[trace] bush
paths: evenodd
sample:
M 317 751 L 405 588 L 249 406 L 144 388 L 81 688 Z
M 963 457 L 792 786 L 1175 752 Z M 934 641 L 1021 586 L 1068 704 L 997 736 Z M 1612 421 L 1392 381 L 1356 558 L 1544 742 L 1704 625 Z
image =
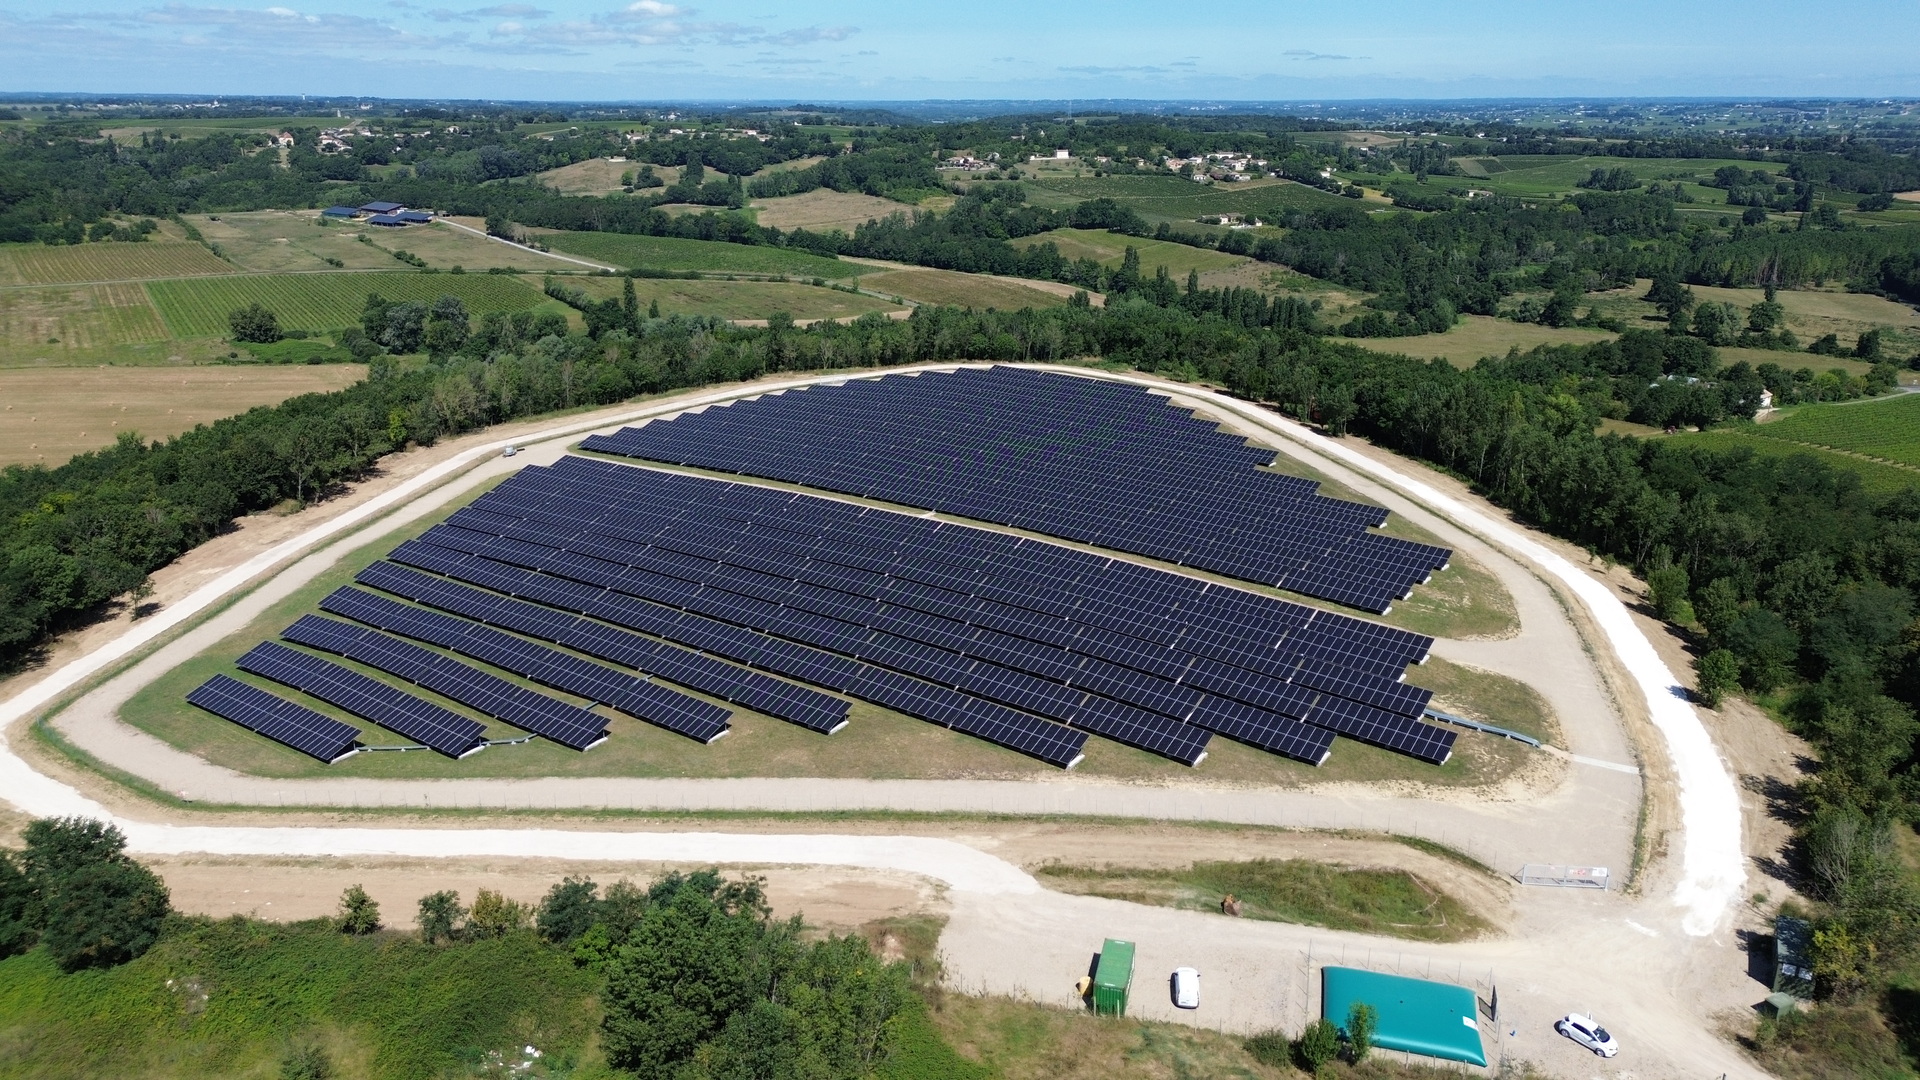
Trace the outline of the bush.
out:
M 467 911 L 459 902 L 458 893 L 448 890 L 441 890 L 421 898 L 418 905 L 418 928 L 421 938 L 428 943 L 453 940 Z
M 1301 1066 L 1311 1073 L 1318 1073 L 1323 1066 L 1334 1059 L 1339 1054 L 1339 1037 L 1337 1027 L 1323 1017 L 1310 1023 L 1297 1041 L 1296 1050 Z
M 379 906 L 365 891 L 361 885 L 355 884 L 343 892 L 340 903 L 340 913 L 337 924 L 341 932 L 352 935 L 365 935 L 381 929 Z
M 1688 599 L 1689 581 L 1686 570 L 1677 566 L 1669 566 L 1653 571 L 1647 575 L 1648 589 L 1648 602 L 1658 616 L 1664 620 L 1680 625 L 1690 624 L 1694 617 L 1692 608 Z
M 257 302 L 233 311 L 229 314 L 229 323 L 233 340 L 237 342 L 266 344 L 280 340 L 283 335 L 274 312 Z
M 311 1043 L 290 1048 L 282 1058 L 279 1071 L 280 1080 L 329 1080 L 333 1075 L 332 1063 L 322 1048 Z
M 1291 1065 L 1294 1059 L 1292 1041 L 1281 1031 L 1273 1030 L 1250 1037 L 1243 1044 L 1243 1048 L 1259 1063 L 1276 1068 L 1281 1068 Z
M 1740 674 L 1740 664 L 1738 659 L 1730 650 L 1716 649 L 1697 659 L 1696 664 L 1699 699 L 1708 708 L 1717 709 L 1726 693 L 1738 687 Z
M 1371 1005 L 1361 1002 L 1354 1002 L 1350 1008 L 1347 1021 L 1348 1053 L 1351 1061 L 1356 1065 L 1364 1061 L 1370 1051 L 1377 1022 L 1377 1010 Z

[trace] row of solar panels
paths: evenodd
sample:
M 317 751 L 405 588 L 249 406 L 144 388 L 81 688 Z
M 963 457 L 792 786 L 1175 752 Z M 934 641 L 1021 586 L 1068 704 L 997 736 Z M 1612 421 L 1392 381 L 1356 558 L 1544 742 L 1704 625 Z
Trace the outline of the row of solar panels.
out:
M 1140 388 L 1057 374 L 998 367 L 863 380 L 769 396 L 587 440 L 587 449 L 777 479 L 962 515 L 1210 570 L 1380 612 L 1449 559 L 1447 550 L 1365 532 L 1384 521 L 1384 511 L 1317 496 L 1312 482 L 1257 469 L 1274 458 Z
M 737 539 L 705 517 L 763 530 L 770 541 L 849 574 L 877 572 L 1081 622 L 1097 623 L 1158 644 L 1205 634 L 1232 651 L 1223 658 L 1254 667 L 1286 637 L 1323 644 L 1354 664 L 1376 663 L 1395 675 L 1408 664 L 1424 662 L 1432 639 L 1417 634 L 1060 545 L 756 486 L 630 468 L 570 457 L 550 469 L 526 472 L 524 480 L 490 493 L 452 521 L 475 523 L 480 530 L 526 518 L 592 526 L 600 535 L 653 545 L 665 561 L 675 549 L 688 559 L 729 561 L 728 548 Z M 623 524 L 607 524 L 609 511 Z
M 1387 673 L 1423 657 L 1429 638 L 1001 534 L 746 486 L 585 462 L 552 470 L 529 469 L 393 557 L 520 596 L 561 579 L 691 613 L 701 633 L 715 620 L 958 688 L 973 686 L 1001 701 L 1181 759 L 1197 760 L 1205 741 L 1161 722 L 1193 726 L 1233 701 L 1270 713 L 1269 728 L 1324 727 L 1435 761 L 1446 759 L 1453 734 L 1416 721 L 1430 695 Z M 967 582 L 933 564 L 925 544 L 910 564 L 894 559 L 889 573 L 845 565 L 875 552 L 867 539 L 844 530 L 815 537 L 810 550 L 779 542 L 737 551 L 739 538 L 750 530 L 734 495 L 788 503 L 776 525 L 820 530 L 823 514 L 912 533 L 932 531 L 952 545 L 1018 545 L 1125 568 L 1116 578 L 1153 582 L 1159 589 L 1111 592 L 1114 582 L 1072 580 L 1078 621 L 951 588 Z M 1028 569 L 988 552 L 975 557 L 995 571 L 976 575 L 973 588 L 1044 606 L 1053 585 L 1045 568 Z M 683 552 L 619 539 L 623 524 L 650 525 L 655 540 L 663 512 L 681 523 Z M 848 670 L 788 674 L 846 690 Z M 600 475 L 585 495 L 567 490 L 566 476 L 584 471 Z M 1160 622 L 1161 642 L 1131 636 L 1149 612 Z M 642 629 L 667 636 L 688 632 L 656 614 Z M 1195 591 L 1182 622 L 1178 605 L 1144 598 Z M 1192 617 L 1218 613 L 1216 627 Z M 576 594 L 562 606 L 576 606 L 591 597 Z M 1324 754 L 1302 744 L 1308 761 Z

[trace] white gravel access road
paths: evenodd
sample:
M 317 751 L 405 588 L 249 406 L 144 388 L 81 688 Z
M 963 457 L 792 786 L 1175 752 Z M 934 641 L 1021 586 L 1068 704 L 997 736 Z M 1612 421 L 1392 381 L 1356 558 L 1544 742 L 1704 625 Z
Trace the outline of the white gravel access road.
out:
M 1692 706 L 1687 693 L 1618 598 L 1606 586 L 1516 528 L 1469 507 L 1422 482 L 1269 411 L 1226 396 L 1182 390 L 1185 395 L 1206 397 L 1215 405 L 1383 481 L 1473 533 L 1513 553 L 1557 579 L 1585 605 L 1644 698 L 1654 726 L 1662 735 L 1677 778 L 1682 831 L 1681 878 L 1672 900 L 1684 911 L 1683 926 L 1689 935 L 1706 936 L 1722 925 L 1743 891 L 1746 878 L 1739 797 L 1732 774 Z M 1114 374 L 1105 377 L 1158 389 L 1170 388 L 1160 380 Z

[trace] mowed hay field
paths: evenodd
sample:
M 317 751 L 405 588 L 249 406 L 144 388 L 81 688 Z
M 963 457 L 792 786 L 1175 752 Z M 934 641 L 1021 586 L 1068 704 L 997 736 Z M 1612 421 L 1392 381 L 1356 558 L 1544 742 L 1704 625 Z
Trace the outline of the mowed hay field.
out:
M 100 349 L 164 340 L 169 334 L 141 283 L 128 283 L 0 289 L 0 366 L 36 363 L 64 363 L 77 354 L 93 355 Z
M 60 465 L 73 455 L 111 445 L 121 431 L 135 431 L 148 440 L 169 437 L 208 422 L 302 394 L 338 390 L 364 378 L 364 365 L 54 368 L 0 369 L 0 465 L 24 463 Z
M 559 251 L 609 263 L 618 267 L 844 279 L 872 272 L 872 267 L 779 248 L 677 238 L 594 232 L 543 232 L 537 238 Z
M 162 239 L 143 242 L 101 242 L 78 245 L 0 244 L 0 285 L 33 285 L 136 280 L 182 276 L 232 274 L 237 268 L 216 256 L 201 244 Z
M 1139 251 L 1142 275 L 1152 276 L 1158 267 L 1165 266 L 1171 275 L 1183 280 L 1190 271 L 1206 272 L 1233 268 L 1248 262 L 1248 258 L 1171 242 L 1123 235 L 1096 229 L 1059 229 L 1011 241 L 1015 246 L 1025 248 L 1051 242 L 1058 248 L 1062 256 L 1070 260 L 1089 258 L 1109 268 L 1122 265 L 1126 248 L 1133 247 Z
M 643 311 L 652 303 L 658 303 L 662 315 L 700 315 L 725 319 L 764 320 L 781 311 L 798 320 L 854 318 L 867 313 L 896 311 L 902 306 L 879 298 L 800 283 L 772 281 L 733 281 L 702 279 L 634 279 L 636 299 Z M 623 293 L 624 278 L 582 277 L 567 280 L 597 300 L 618 297 Z
M 170 332 L 177 337 L 212 337 L 227 334 L 229 313 L 256 301 L 275 312 L 283 328 L 313 330 L 338 329 L 356 324 L 369 292 L 391 300 L 430 303 L 445 294 L 460 297 L 474 316 L 488 312 L 524 310 L 548 301 L 538 288 L 507 275 L 389 272 L 250 276 L 156 281 L 147 286 Z
M 1876 295 L 1827 289 L 1779 290 L 1775 298 L 1784 310 L 1786 328 L 1794 333 L 1804 345 L 1830 332 L 1836 335 L 1843 347 L 1851 349 L 1862 330 L 1881 329 L 1885 351 L 1897 360 L 1920 350 L 1920 309 Z M 1630 324 L 1662 329 L 1665 322 L 1648 320 L 1657 310 L 1643 299 L 1652 284 L 1649 279 L 1639 279 L 1634 286 L 1591 294 L 1583 302 Z M 1728 303 L 1735 306 L 1743 322 L 1748 308 L 1764 299 L 1764 290 L 1693 285 L 1688 287 L 1698 303 Z M 1812 367 L 1819 371 L 1832 366 L 1834 358 L 1802 353 L 1777 352 L 1769 359 L 1786 368 Z
M 1920 470 L 1920 394 L 1901 394 L 1882 399 L 1799 407 L 1776 421 L 1755 426 L 1751 432 L 1762 437 L 1867 456 Z M 1916 472 L 1915 481 L 1920 483 L 1920 472 Z
M 863 289 L 900 296 L 917 303 L 1012 310 L 1058 306 L 1066 302 L 1067 297 L 1004 279 L 940 270 L 888 270 L 862 278 L 860 284 Z
M 802 194 L 754 201 L 751 205 L 759 224 L 786 230 L 801 228 L 814 232 L 840 231 L 850 234 L 861 224 L 912 210 L 909 206 L 883 198 L 855 193 L 844 193 L 822 188 Z

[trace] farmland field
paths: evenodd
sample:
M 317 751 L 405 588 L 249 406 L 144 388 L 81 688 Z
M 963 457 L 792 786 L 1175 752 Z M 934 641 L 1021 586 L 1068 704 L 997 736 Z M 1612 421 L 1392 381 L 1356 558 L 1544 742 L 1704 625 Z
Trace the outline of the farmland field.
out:
M 892 311 L 901 306 L 877 298 L 794 282 L 663 279 L 634 279 L 636 298 L 643 309 L 656 301 L 663 315 L 700 315 L 726 319 L 765 319 L 782 310 L 798 320 L 856 317 L 871 311 Z M 625 278 L 584 277 L 568 280 L 598 300 L 621 296 Z
M 1870 294 L 1821 289 L 1779 291 L 1775 296 L 1785 312 L 1786 325 L 1804 345 L 1825 334 L 1834 332 L 1844 348 L 1851 349 L 1862 330 L 1881 329 L 1886 353 L 1897 360 L 1920 350 L 1920 313 L 1912 306 Z M 1660 328 L 1665 323 L 1646 320 L 1657 310 L 1643 299 L 1652 282 L 1642 278 L 1631 287 L 1591 294 L 1584 302 L 1592 304 L 1603 313 L 1624 320 L 1627 324 Z M 1731 303 L 1744 316 L 1747 309 L 1765 298 L 1762 290 L 1689 285 L 1698 303 Z M 1792 352 L 1777 352 L 1757 358 L 1744 355 L 1754 351 L 1723 349 L 1728 361 L 1745 358 L 1755 363 L 1771 361 L 1787 368 L 1810 367 L 1820 371 L 1836 365 L 1835 358 Z M 1852 362 L 1841 357 L 1839 367 Z
M 1754 433 L 1768 438 L 1839 450 L 1894 462 L 1920 469 L 1920 394 L 1900 394 L 1888 398 L 1856 402 L 1803 406 L 1775 421 L 1755 427 Z
M 861 288 L 900 296 L 919 303 L 1008 310 L 1059 306 L 1067 301 L 1063 296 L 999 278 L 937 270 L 891 270 L 860 279 Z
M 184 241 L 152 240 L 145 242 L 104 242 L 67 246 L 49 246 L 37 244 L 0 244 L 0 285 L 53 284 L 136 280 L 199 275 L 231 274 L 237 270 L 199 244 Z
M 163 340 L 169 335 L 140 282 L 111 284 L 0 289 L 0 365 L 41 362 L 56 364 L 65 362 L 76 352 L 91 352 L 108 347 Z
M 366 369 L 357 363 L 312 366 L 209 366 L 173 367 L 15 368 L 0 371 L 0 465 L 21 463 L 60 464 L 75 454 L 111 445 L 120 431 L 136 431 L 147 440 L 169 437 L 211 421 L 305 393 L 337 390 L 361 379 Z
M 1727 159 L 1626 159 L 1604 156 L 1512 155 L 1458 159 L 1465 177 L 1429 176 L 1428 185 L 1449 189 L 1479 188 L 1514 197 L 1546 197 L 1572 194 L 1580 190 L 1576 185 L 1595 169 L 1628 168 L 1641 182 L 1682 183 L 1699 204 L 1714 208 L 1725 206 L 1725 194 L 1702 184 L 1719 168 L 1729 165 L 1778 173 L 1785 167 L 1781 164 Z M 1403 174 L 1393 179 L 1403 183 L 1410 179 Z
M 1767 437 L 1766 432 L 1777 424 L 1765 424 L 1749 428 L 1717 429 L 1696 433 L 1685 433 L 1667 437 L 1681 445 L 1695 445 L 1718 450 L 1745 448 L 1763 457 L 1783 457 L 1804 454 L 1859 477 L 1865 490 L 1882 494 L 1908 489 L 1920 484 L 1920 470 L 1877 462 L 1782 439 Z M 1856 408 L 1871 408 L 1876 406 L 1862 405 Z
M 547 301 L 539 289 L 512 276 L 476 274 L 429 274 L 404 272 L 241 276 L 151 282 L 148 288 L 171 333 L 178 337 L 216 337 L 228 333 L 228 314 L 255 301 L 275 311 L 283 328 L 325 330 L 355 325 L 367 295 L 375 291 L 390 300 L 428 302 L 446 294 L 460 297 L 474 316 L 491 311 L 525 310 Z
M 1026 182 L 1031 202 L 1050 208 L 1066 208 L 1092 198 L 1111 198 L 1139 213 L 1150 222 L 1192 222 L 1201 216 L 1231 213 L 1252 214 L 1264 218 L 1277 217 L 1286 210 L 1323 208 L 1335 205 L 1350 205 L 1350 201 L 1307 186 L 1280 179 L 1257 180 L 1230 184 L 1204 185 L 1170 174 L 1161 175 L 1063 179 Z
M 496 267 L 538 270 L 576 269 L 563 261 L 440 224 L 391 229 L 354 222 L 323 222 L 313 211 L 260 211 L 189 218 L 210 241 L 218 244 L 226 257 L 244 269 L 263 273 L 326 272 L 336 268 L 327 259 L 335 259 L 347 270 L 390 270 L 406 268 L 392 253 L 404 249 L 438 269 L 484 270 Z
M 788 230 L 801 227 L 815 232 L 824 232 L 836 229 L 851 234 L 860 224 L 910 210 L 906 205 L 874 196 L 838 192 L 823 188 L 808 193 L 753 201 L 758 224 Z
M 779 248 L 677 238 L 594 232 L 540 232 L 539 239 L 559 251 L 624 267 L 845 279 L 872 271 L 870 267 Z
M 1109 268 L 1121 266 L 1127 246 L 1139 250 L 1142 274 L 1151 276 L 1159 266 L 1165 266 L 1171 275 L 1184 280 L 1190 269 L 1203 273 L 1235 267 L 1248 262 L 1248 258 L 1171 242 L 1122 235 L 1096 229 L 1060 229 L 1014 240 L 1015 246 L 1024 248 L 1050 242 L 1055 244 L 1063 257 L 1072 260 L 1090 258 Z

